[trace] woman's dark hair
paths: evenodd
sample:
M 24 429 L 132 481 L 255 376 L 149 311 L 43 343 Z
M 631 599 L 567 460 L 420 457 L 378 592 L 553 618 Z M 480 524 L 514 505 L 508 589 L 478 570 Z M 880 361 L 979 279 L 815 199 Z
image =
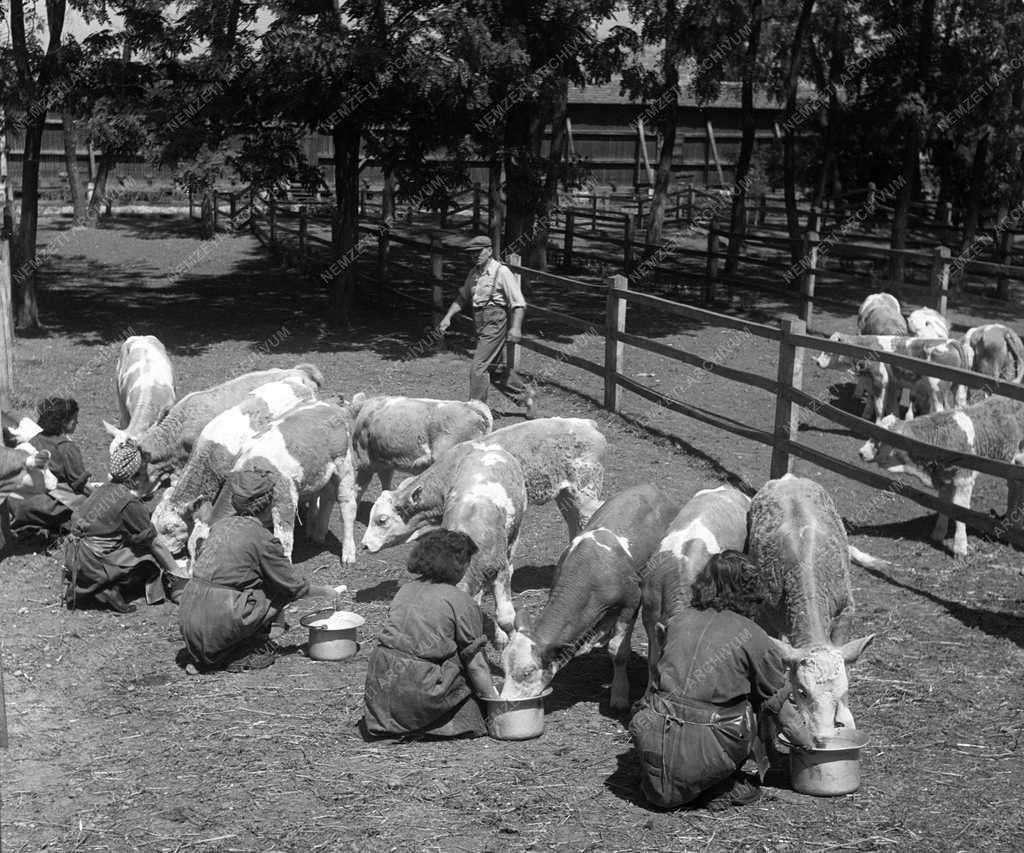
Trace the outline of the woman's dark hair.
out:
M 439 529 L 425 534 L 416 541 L 407 563 L 407 570 L 412 574 L 421 576 L 425 580 L 453 585 L 457 584 L 463 577 L 471 559 L 478 549 L 472 538 L 461 532 L 444 529 Z
M 691 586 L 691 606 L 695 609 L 729 610 L 752 619 L 759 608 L 769 597 L 764 576 L 758 569 L 743 553 L 733 550 L 727 550 L 713 556 L 705 567 L 698 574 Z
M 72 419 L 78 415 L 79 409 L 77 401 L 72 398 L 48 397 L 39 402 L 37 420 L 43 434 L 51 436 L 62 434 Z

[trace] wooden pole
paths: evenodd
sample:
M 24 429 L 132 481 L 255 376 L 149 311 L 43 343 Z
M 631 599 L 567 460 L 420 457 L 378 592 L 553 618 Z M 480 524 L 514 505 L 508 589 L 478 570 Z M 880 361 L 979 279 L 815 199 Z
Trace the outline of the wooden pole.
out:
M 766 222 L 767 212 L 767 193 L 762 193 L 759 199 L 757 217 L 757 226 L 764 226 Z
M 694 221 L 694 205 L 695 189 L 692 183 L 688 185 L 687 200 L 687 223 L 691 225 Z
M 474 182 L 473 187 L 472 218 L 472 230 L 474 234 L 479 233 L 481 229 L 481 214 L 482 190 L 480 182 Z
M 598 200 L 596 192 L 591 195 L 591 231 L 597 232 L 597 220 Z
M 13 219 L 7 197 L 7 177 L 5 169 L 0 175 L 0 245 L 0 409 L 7 411 L 10 407 L 13 394 L 13 365 L 14 331 L 12 295 L 12 255 Z
M 623 266 L 623 273 L 628 276 L 632 272 L 633 266 L 633 244 L 635 232 L 635 225 L 632 217 L 626 214 L 624 225 Z
M 238 196 L 233 193 L 229 197 L 229 212 L 231 228 L 234 229 L 236 225 L 237 209 L 237 200 Z
M 713 218 L 708 226 L 707 261 L 703 305 L 709 304 L 714 299 L 714 286 L 718 271 L 719 265 L 720 242 L 717 224 Z
M 382 226 L 378 232 L 377 271 L 378 294 L 388 282 L 389 270 L 388 258 L 389 252 L 389 229 Z
M 218 192 L 215 188 L 212 193 L 212 223 L 213 231 L 216 232 L 218 225 Z
M 444 259 L 441 250 L 441 242 L 439 236 L 432 236 L 430 242 L 430 248 L 432 279 L 433 328 L 437 329 L 444 314 L 443 293 Z M 444 335 L 437 335 L 436 351 L 443 351 L 445 347 Z
M 790 341 L 793 335 L 804 335 L 806 330 L 803 321 L 793 316 L 784 316 L 781 320 L 782 337 L 780 343 L 777 377 L 779 390 L 776 400 L 774 427 L 775 444 L 772 450 L 770 474 L 771 479 L 777 479 L 791 472 L 791 457 L 779 445 L 796 437 L 799 424 L 799 415 L 797 407 L 793 406 L 787 390 L 791 388 L 802 390 L 803 358 L 803 349 L 792 345 Z
M 620 405 L 620 387 L 616 376 L 622 373 L 624 345 L 617 337 L 626 330 L 626 313 L 627 305 L 624 299 L 619 298 L 619 294 L 628 289 L 628 278 L 623 275 L 609 276 L 606 309 L 604 384 L 604 407 L 613 412 L 618 412 Z
M 306 205 L 299 205 L 298 235 L 298 248 L 300 255 L 304 255 L 307 241 L 308 215 L 308 209 Z
M 276 240 L 276 204 L 272 192 L 268 202 L 268 230 L 270 243 L 273 244 Z
M 819 251 L 819 236 L 816 231 L 810 230 L 805 233 L 804 238 L 803 251 L 806 267 L 801 278 L 801 309 L 800 318 L 806 328 L 810 326 L 813 309 L 813 301 L 815 293 L 816 279 Z
M 568 207 L 565 212 L 564 236 L 563 255 L 563 266 L 570 268 L 573 262 L 573 236 L 575 215 L 572 207 Z
M 711 121 L 709 118 L 706 122 L 707 133 L 719 180 L 719 185 L 724 187 L 726 184 L 717 148 L 717 146 Z
M 946 245 L 933 248 L 930 273 L 930 292 L 933 308 L 943 316 L 947 315 L 948 294 L 950 277 L 950 250 Z
M 189 187 L 188 192 L 188 198 L 189 218 L 192 219 L 194 218 L 194 202 L 193 191 L 191 187 Z
M 521 346 L 519 342 L 514 342 L 506 338 L 506 352 L 505 354 L 507 367 L 512 371 L 517 371 L 519 367 L 521 359 Z M 522 259 L 519 253 L 511 252 L 506 262 L 512 266 L 521 267 Z M 528 285 L 523 276 L 518 273 L 512 273 L 520 285 L 521 292 L 525 295 Z

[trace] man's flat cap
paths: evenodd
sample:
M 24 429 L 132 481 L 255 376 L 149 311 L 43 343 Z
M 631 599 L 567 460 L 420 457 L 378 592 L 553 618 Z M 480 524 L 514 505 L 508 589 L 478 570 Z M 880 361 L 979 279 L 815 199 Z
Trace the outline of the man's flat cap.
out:
M 463 248 L 468 251 L 479 251 L 483 249 L 493 248 L 492 240 L 488 236 L 480 235 L 472 238 L 465 244 Z

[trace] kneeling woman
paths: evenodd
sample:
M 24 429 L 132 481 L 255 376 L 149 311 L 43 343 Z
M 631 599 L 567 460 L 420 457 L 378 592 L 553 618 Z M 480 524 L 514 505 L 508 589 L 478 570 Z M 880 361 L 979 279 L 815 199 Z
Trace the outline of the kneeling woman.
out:
M 233 672 L 261 669 L 274 663 L 275 649 L 269 638 L 271 623 L 287 605 L 300 598 L 312 595 L 332 596 L 345 588 L 313 585 L 298 575 L 272 530 L 273 479 L 267 472 L 247 471 L 231 476 L 223 488 L 232 489 L 231 502 L 237 515 L 224 518 L 214 524 L 194 565 L 192 579 L 185 587 L 179 606 L 181 633 L 193 662 L 189 671 L 222 669 Z
M 763 712 L 775 716 L 791 742 L 807 747 L 812 743 L 793 703 L 788 700 L 789 684 L 785 666 L 764 630 L 750 619 L 767 597 L 765 581 L 758 571 L 740 552 L 728 551 L 715 555 L 692 583 L 692 603 L 668 620 L 661 656 L 630 728 L 640 757 L 642 792 L 652 804 L 665 808 L 696 804 L 713 810 L 755 802 L 760 794 L 760 781 L 767 764 L 764 744 L 759 738 L 754 716 Z M 757 773 L 747 774 L 741 769 L 750 757 L 757 761 Z
M 66 605 L 70 610 L 83 600 L 91 599 L 118 612 L 132 612 L 136 608 L 128 603 L 142 583 L 157 581 L 161 570 L 172 573 L 178 570 L 173 557 L 157 535 L 149 514 L 135 492 L 142 468 L 142 455 L 136 443 L 130 442 L 121 445 L 111 454 L 110 481 L 96 488 L 73 512 L 65 545 L 65 572 L 67 580 Z
M 477 547 L 466 534 L 442 529 L 425 534 L 417 541 L 408 559 L 407 570 L 420 578 L 405 584 L 395 595 L 377 646 L 370 656 L 365 686 L 363 726 L 369 736 L 396 737 L 414 733 L 438 737 L 480 736 L 486 733 L 483 710 L 476 697 L 497 698 L 484 650 L 483 613 L 470 596 L 455 586 L 462 578 Z

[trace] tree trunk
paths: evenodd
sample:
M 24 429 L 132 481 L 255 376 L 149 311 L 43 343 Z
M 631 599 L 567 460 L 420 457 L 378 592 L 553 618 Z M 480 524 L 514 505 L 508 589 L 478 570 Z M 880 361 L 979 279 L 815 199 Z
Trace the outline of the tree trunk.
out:
M 663 60 L 663 79 L 664 93 L 671 94 L 659 116 L 659 126 L 661 138 L 661 146 L 659 151 L 650 216 L 646 236 L 646 242 L 651 245 L 661 245 L 662 235 L 669 191 L 678 120 L 678 105 L 677 88 L 679 80 L 678 65 L 680 58 L 680 48 L 673 29 L 666 42 Z M 673 22 L 677 13 L 674 2 L 667 9 L 667 15 L 671 15 Z
M 383 169 L 383 178 L 384 182 L 382 192 L 381 202 L 382 210 L 382 222 L 384 226 L 391 227 L 394 223 L 395 216 L 394 193 L 395 188 L 394 171 L 390 168 Z
M 18 239 L 20 246 L 18 269 L 13 272 L 15 325 L 19 328 L 34 329 L 40 327 L 37 297 L 37 272 L 36 245 L 38 225 L 38 201 L 41 140 L 45 118 L 45 110 L 37 114 L 32 114 L 24 129 L 24 144 L 22 164 L 22 195 Z
M 568 107 L 568 77 L 562 76 L 556 82 L 552 105 L 551 132 L 551 145 L 548 158 L 545 188 L 545 211 L 535 230 L 532 241 L 534 268 L 544 270 L 548 269 L 547 256 L 547 246 L 551 220 L 559 206 L 559 191 L 563 175 L 563 158 L 566 142 L 566 119 Z
M 505 216 L 505 205 L 502 190 L 501 180 L 502 176 L 502 161 L 494 158 L 489 165 L 488 188 L 489 234 L 492 240 L 494 255 L 500 257 L 502 253 Z
M 509 112 L 506 125 L 506 142 L 505 165 L 507 194 L 506 215 L 505 253 L 512 251 L 526 255 L 530 254 L 531 231 L 534 225 L 539 188 L 536 176 L 533 171 L 533 148 L 534 134 L 531 127 L 536 123 L 534 104 L 520 101 Z
M 971 171 L 966 210 L 964 215 L 962 236 L 959 254 L 963 255 L 969 251 L 976 238 L 980 217 L 980 211 L 988 166 L 987 162 L 990 143 L 989 133 L 984 133 L 979 139 L 976 145 Z M 954 282 L 957 288 L 961 290 L 963 278 L 962 270 L 956 268 L 959 274 Z
M 116 162 L 116 158 L 114 154 L 103 152 L 100 157 L 95 178 L 92 198 L 89 200 L 87 218 L 91 225 L 95 225 L 99 218 L 106 199 L 106 188 L 109 176 Z
M 796 137 L 791 123 L 787 122 L 785 126 L 783 147 L 784 191 L 787 226 L 790 242 L 791 263 L 798 264 L 802 253 L 802 242 L 796 194 Z M 796 115 L 799 73 L 804 42 L 815 0 L 803 0 L 799 17 L 790 52 L 786 81 L 787 100 L 786 105 L 787 116 Z
M 725 273 L 735 275 L 746 231 L 746 196 L 745 183 L 748 174 L 754 146 L 756 129 L 756 119 L 753 96 L 762 17 L 762 0 L 751 0 L 751 28 L 744 65 L 741 92 L 741 120 L 742 134 L 741 145 L 734 178 L 734 192 L 732 204 L 730 235 Z
M 334 148 L 335 170 L 335 189 L 338 214 L 338 233 L 339 271 L 335 277 L 330 302 L 330 312 L 336 326 L 343 329 L 351 328 L 351 310 L 357 277 L 358 242 L 359 157 L 361 138 L 361 125 L 350 120 L 335 125 L 332 132 Z
M 87 216 L 86 206 L 87 202 L 79 171 L 77 158 L 78 138 L 77 126 L 73 117 L 70 113 L 65 111 L 62 115 L 65 163 L 68 179 L 69 190 L 73 211 L 72 226 L 80 226 L 85 224 Z

